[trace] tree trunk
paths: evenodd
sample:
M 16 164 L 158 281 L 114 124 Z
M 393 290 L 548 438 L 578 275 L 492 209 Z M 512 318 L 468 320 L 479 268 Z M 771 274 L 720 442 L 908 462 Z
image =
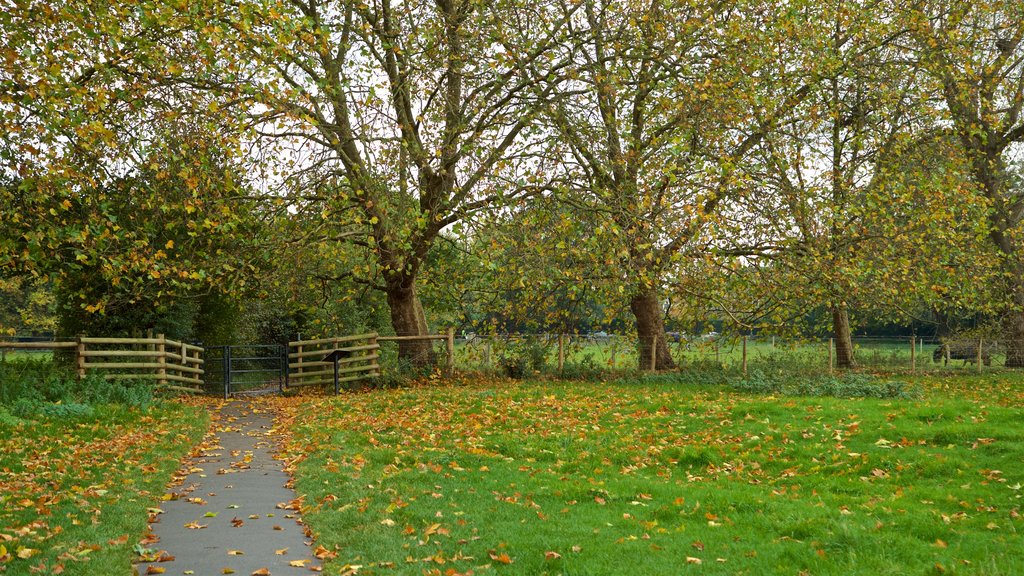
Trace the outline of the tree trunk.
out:
M 650 369 L 651 347 L 653 342 L 657 341 L 655 364 L 655 370 L 665 370 L 674 369 L 676 365 L 669 352 L 660 305 L 656 290 L 648 289 L 633 296 L 630 302 L 630 308 L 635 317 L 638 340 L 638 366 L 640 370 Z
M 844 368 L 852 368 L 856 366 L 852 341 L 848 312 L 845 306 L 836 306 L 832 308 L 833 322 L 833 334 L 836 351 L 836 366 Z
M 424 312 L 413 283 L 409 282 L 398 286 L 390 287 L 386 290 L 387 301 L 389 306 L 392 326 L 397 336 L 424 336 L 429 334 Z M 413 367 L 420 367 L 432 365 L 434 361 L 433 344 L 431 340 L 413 340 L 409 341 L 401 340 L 398 344 L 398 359 L 408 361 Z

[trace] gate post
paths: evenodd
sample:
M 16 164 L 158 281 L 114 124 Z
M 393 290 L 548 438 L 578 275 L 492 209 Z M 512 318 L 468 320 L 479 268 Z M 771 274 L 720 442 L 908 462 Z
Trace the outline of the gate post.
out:
M 280 384 L 280 392 L 283 393 L 284 389 L 288 387 L 289 383 L 288 381 L 289 375 L 289 347 L 287 344 L 282 347 L 282 378 L 279 379 Z
M 224 346 L 222 356 L 224 390 L 224 400 L 228 399 L 230 394 L 231 376 L 231 350 L 230 346 Z

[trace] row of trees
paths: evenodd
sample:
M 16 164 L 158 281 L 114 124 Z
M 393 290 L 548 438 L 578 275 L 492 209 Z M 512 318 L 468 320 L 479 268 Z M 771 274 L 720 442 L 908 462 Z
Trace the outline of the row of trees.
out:
M 565 312 L 628 309 L 636 325 L 641 360 L 656 356 L 659 369 L 675 365 L 665 344 L 666 301 L 681 315 L 708 308 L 740 326 L 771 325 L 823 308 L 831 317 L 840 365 L 853 365 L 850 311 L 979 310 L 1001 318 L 1011 366 L 1024 366 L 1024 254 L 1020 248 L 1023 205 L 1018 163 L 1024 138 L 1024 25 L 1014 0 L 717 1 L 503 0 L 281 0 L 169 2 L 108 0 L 59 6 L 27 1 L 7 13 L 0 71 L 4 230 L 0 235 L 0 267 L 9 275 L 52 277 L 72 308 L 86 314 L 128 314 L 133 307 L 225 293 L 317 305 L 317 299 L 367 301 L 366 290 L 380 292 L 395 334 L 424 334 L 429 330 L 423 299 L 504 311 L 507 299 L 555 323 Z M 429 344 L 409 341 L 399 351 L 406 358 L 425 358 Z

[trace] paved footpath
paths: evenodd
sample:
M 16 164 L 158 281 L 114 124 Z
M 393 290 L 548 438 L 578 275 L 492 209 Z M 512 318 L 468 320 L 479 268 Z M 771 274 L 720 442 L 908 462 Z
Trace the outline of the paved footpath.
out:
M 216 438 L 207 440 L 204 451 L 190 463 L 184 483 L 171 489 L 171 499 L 160 503 L 160 510 L 151 515 L 152 529 L 159 541 L 147 545 L 156 552 L 148 558 L 155 561 L 136 565 L 138 574 L 192 574 L 200 576 L 268 574 L 275 575 L 304 574 L 319 570 L 320 562 L 315 558 L 295 504 L 296 494 L 286 486 L 289 479 L 280 461 L 271 458 L 273 417 L 246 401 L 235 400 L 226 404 L 220 412 L 213 415 Z

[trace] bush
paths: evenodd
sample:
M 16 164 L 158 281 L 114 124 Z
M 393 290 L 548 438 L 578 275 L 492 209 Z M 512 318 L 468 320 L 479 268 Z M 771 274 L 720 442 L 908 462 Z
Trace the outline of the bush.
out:
M 591 352 L 587 352 L 577 360 L 565 362 L 560 376 L 566 379 L 589 380 L 601 378 L 604 370 L 595 358 L 595 354 Z
M 547 346 L 538 338 L 531 336 L 524 339 L 516 341 L 507 346 L 498 360 L 498 364 L 507 377 L 520 379 L 540 371 L 544 368 L 548 351 Z
M 921 398 L 921 393 L 919 389 L 902 382 L 894 381 L 881 381 L 877 378 L 868 374 L 848 373 L 839 376 L 807 377 L 789 379 L 765 375 L 762 371 L 751 371 L 749 378 L 732 382 L 732 388 L 736 391 L 759 394 L 773 394 L 791 396 L 800 396 L 850 398 L 904 399 L 909 400 Z
M 94 405 L 117 404 L 133 407 L 145 408 L 152 404 L 154 397 L 151 383 L 121 380 L 108 380 L 97 374 L 91 374 L 79 381 L 72 372 L 64 370 L 47 359 L 21 359 L 0 363 L 0 405 L 10 406 L 10 413 L 17 417 L 26 417 L 36 415 L 59 417 L 88 417 Z

